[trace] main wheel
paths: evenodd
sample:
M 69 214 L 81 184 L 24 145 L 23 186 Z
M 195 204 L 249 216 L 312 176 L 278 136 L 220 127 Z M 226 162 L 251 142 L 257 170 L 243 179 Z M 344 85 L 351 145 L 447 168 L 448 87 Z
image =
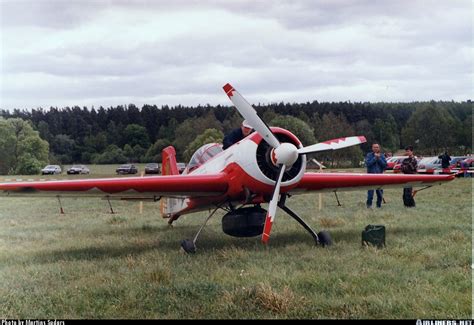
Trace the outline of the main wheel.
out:
M 252 237 L 257 236 L 262 234 L 264 226 L 266 214 L 267 211 L 259 207 L 250 207 L 248 208 L 241 208 L 237 210 L 230 212 L 223 216 L 222 221 L 222 226 L 223 232 L 231 236 L 238 237 Z
M 317 234 L 319 242 L 320 243 L 322 247 L 330 246 L 332 245 L 332 241 L 331 237 L 328 232 L 324 231 L 322 231 Z

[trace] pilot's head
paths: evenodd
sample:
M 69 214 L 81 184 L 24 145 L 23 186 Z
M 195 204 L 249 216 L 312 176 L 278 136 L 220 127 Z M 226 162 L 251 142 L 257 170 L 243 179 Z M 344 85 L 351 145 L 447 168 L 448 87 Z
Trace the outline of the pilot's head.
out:
M 248 120 L 245 120 L 242 122 L 241 129 L 244 136 L 245 137 L 249 135 L 253 130 L 252 126 L 246 121 Z

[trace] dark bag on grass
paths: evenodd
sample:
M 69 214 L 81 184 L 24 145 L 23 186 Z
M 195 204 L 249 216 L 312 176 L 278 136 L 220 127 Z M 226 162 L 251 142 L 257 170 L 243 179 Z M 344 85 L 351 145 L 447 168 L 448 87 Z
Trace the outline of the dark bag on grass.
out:
M 362 244 L 363 246 L 367 246 L 372 245 L 377 247 L 378 248 L 383 248 L 385 245 L 385 226 L 381 225 L 368 225 L 362 233 Z

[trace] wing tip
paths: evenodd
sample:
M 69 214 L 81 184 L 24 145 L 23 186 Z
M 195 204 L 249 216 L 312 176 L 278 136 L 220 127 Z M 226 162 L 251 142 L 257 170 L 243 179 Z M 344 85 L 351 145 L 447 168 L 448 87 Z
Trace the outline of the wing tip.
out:
M 226 83 L 223 87 L 223 88 L 225 92 L 228 96 L 229 98 L 233 95 L 233 91 L 235 90 L 231 84 L 230 83 Z
M 362 143 L 366 143 L 367 141 L 365 137 L 366 136 L 358 136 L 358 137 L 361 142 Z

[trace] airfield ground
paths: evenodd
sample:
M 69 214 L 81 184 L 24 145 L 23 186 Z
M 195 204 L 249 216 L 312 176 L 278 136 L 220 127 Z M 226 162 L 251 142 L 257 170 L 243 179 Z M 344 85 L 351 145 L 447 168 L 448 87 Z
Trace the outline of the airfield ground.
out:
M 221 230 L 220 220 L 223 214 L 213 217 L 197 243 L 198 253 L 190 256 L 180 252 L 180 239 L 192 238 L 208 212 L 182 216 L 171 229 L 159 215 L 157 203 L 144 203 L 143 213 L 139 214 L 138 203 L 113 202 L 117 215 L 109 214 L 107 201 L 96 199 L 62 199 L 66 215 L 60 215 L 56 198 L 0 198 L 0 318 L 314 318 L 360 318 L 471 319 L 472 306 L 472 179 L 457 179 L 450 183 L 419 192 L 416 197 L 417 208 L 405 209 L 402 203 L 402 189 L 386 190 L 384 208 L 371 210 L 365 208 L 366 191 L 342 192 L 338 194 L 343 207 L 338 207 L 333 194 L 323 194 L 323 208 L 318 212 L 318 193 L 292 197 L 286 202 L 317 230 L 327 229 L 336 243 L 330 248 L 314 247 L 312 238 L 293 220 L 280 210 L 267 248 L 257 238 L 240 239 L 227 236 Z M 361 232 L 367 224 L 385 224 L 387 248 L 361 248 Z

